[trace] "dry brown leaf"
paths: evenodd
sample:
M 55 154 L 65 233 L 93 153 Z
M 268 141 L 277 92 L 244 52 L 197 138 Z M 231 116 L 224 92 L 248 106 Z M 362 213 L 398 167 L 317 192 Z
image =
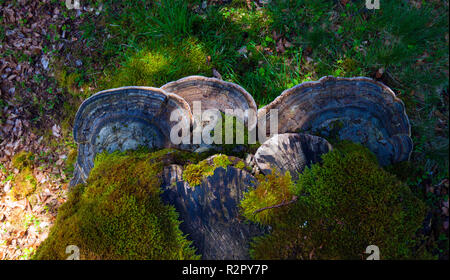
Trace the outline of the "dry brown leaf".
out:
M 285 50 L 282 40 L 280 40 L 282 39 L 278 40 L 276 47 L 277 52 L 281 53 L 281 54 L 285 52 Z

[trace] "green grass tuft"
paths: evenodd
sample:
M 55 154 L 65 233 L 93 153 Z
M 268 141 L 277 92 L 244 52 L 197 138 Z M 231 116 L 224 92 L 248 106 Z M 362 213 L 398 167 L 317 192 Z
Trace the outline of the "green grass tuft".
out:
M 129 58 L 118 71 L 114 71 L 107 75 L 100 83 L 103 89 L 125 86 L 148 86 L 159 87 L 168 82 L 174 80 L 191 75 L 200 75 L 211 76 L 211 66 L 207 64 L 207 55 L 203 47 L 193 39 L 189 39 L 184 42 L 174 45 L 161 45 L 154 49 L 144 49 Z

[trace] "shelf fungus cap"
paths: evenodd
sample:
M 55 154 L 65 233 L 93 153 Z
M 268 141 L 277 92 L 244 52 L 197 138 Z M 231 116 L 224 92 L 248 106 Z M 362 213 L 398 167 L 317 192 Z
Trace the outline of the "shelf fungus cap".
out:
M 320 137 L 307 134 L 291 133 L 286 133 L 284 134 L 276 134 L 263 143 L 256 152 L 254 157 L 257 165 L 262 173 L 269 174 L 275 169 L 282 174 L 285 174 L 287 170 L 295 181 L 298 177 L 298 174 L 302 172 L 306 167 L 321 161 L 321 155 L 326 153 L 332 150 L 332 147 L 328 141 Z
M 73 180 L 71 182 L 71 186 L 86 182 L 91 169 L 94 165 L 94 159 L 96 154 L 104 151 L 111 152 L 118 150 L 122 151 L 136 148 L 143 146 L 151 149 L 168 148 L 176 148 L 187 149 L 189 145 L 183 145 L 188 141 L 179 143 L 171 138 L 172 129 L 177 132 L 175 126 L 179 126 L 189 132 L 192 121 L 189 105 L 182 98 L 164 91 L 158 88 L 146 87 L 122 87 L 98 92 L 84 101 L 79 108 L 75 117 L 73 132 L 74 138 L 78 145 L 78 153 Z
M 381 83 L 365 77 L 345 78 L 328 76 L 314 82 L 306 82 L 286 90 L 271 103 L 258 111 L 258 120 L 264 119 L 269 120 L 270 110 L 276 110 L 278 115 L 278 133 L 293 132 L 305 132 L 326 137 L 335 137 L 341 140 L 348 140 L 362 144 L 371 150 L 377 157 L 380 164 L 385 165 L 409 159 L 413 147 L 410 123 L 403 103 L 390 88 Z
M 165 84 L 161 88 L 168 92 L 174 93 L 185 99 L 188 103 L 192 110 L 195 110 L 194 101 L 201 101 L 201 110 L 216 109 L 223 113 L 227 113 L 226 110 L 234 110 L 234 112 L 229 114 L 244 121 L 250 131 L 256 127 L 256 121 L 257 107 L 253 98 L 245 89 L 238 85 L 233 83 L 224 81 L 216 78 L 211 78 L 200 76 L 190 76 Z M 239 113 L 237 109 L 243 110 Z

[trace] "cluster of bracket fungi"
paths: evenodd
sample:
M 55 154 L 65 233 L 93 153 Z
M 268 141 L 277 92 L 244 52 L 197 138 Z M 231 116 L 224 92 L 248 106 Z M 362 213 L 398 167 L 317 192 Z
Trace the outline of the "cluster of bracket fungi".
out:
M 410 137 L 410 125 L 403 102 L 397 98 L 392 90 L 383 84 L 366 77 L 345 78 L 326 76 L 315 82 L 306 82 L 286 90 L 271 103 L 258 110 L 253 97 L 241 86 L 218 79 L 199 76 L 191 76 L 166 84 L 160 88 L 146 87 L 125 87 L 98 92 L 83 102 L 76 115 L 73 132 L 74 138 L 78 145 L 78 154 L 74 176 L 71 185 L 86 182 L 98 152 L 133 149 L 143 145 L 153 149 L 174 148 L 194 151 L 194 145 L 174 145 L 170 139 L 170 132 L 176 122 L 170 120 L 171 110 L 184 109 L 185 117 L 193 123 L 192 105 L 194 101 L 201 101 L 202 109 L 217 109 L 223 112 L 227 109 L 257 110 L 257 120 L 252 121 L 245 116 L 244 123 L 248 128 L 256 129 L 256 122 L 263 121 L 269 124 L 270 110 L 278 109 L 278 133 L 262 144 L 246 163 L 258 171 L 268 175 L 275 167 L 282 172 L 289 171 L 294 179 L 306 166 L 319 161 L 321 155 L 331 150 L 332 146 L 323 138 L 332 135 L 338 139 L 360 143 L 370 149 L 377 157 L 380 164 L 385 165 L 409 159 L 412 148 L 412 141 Z M 201 185 L 191 189 L 182 178 L 182 166 L 170 165 L 164 170 L 163 199 L 175 206 L 184 222 L 179 227 L 192 236 L 194 243 L 205 259 L 243 259 L 248 258 L 245 248 L 249 238 L 260 231 L 251 226 L 237 221 L 239 202 L 248 188 L 255 187 L 255 181 L 251 173 L 231 166 L 217 170 L 211 178 L 204 179 Z

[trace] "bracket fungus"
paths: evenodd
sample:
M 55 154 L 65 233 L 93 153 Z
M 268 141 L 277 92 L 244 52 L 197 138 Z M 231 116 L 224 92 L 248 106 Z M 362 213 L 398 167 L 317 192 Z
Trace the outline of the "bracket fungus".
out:
M 249 155 L 245 161 L 232 157 L 217 155 L 186 167 L 164 164 L 161 199 L 166 203 L 174 205 L 182 221 L 180 228 L 192 241 L 204 259 L 249 259 L 248 244 L 252 237 L 266 233 L 268 229 L 252 224 L 242 223 L 239 214 L 239 205 L 246 191 L 257 187 L 258 181 L 247 171 L 252 166 L 267 175 L 275 169 L 282 173 L 289 171 L 294 179 L 308 166 L 320 161 L 321 155 L 330 151 L 332 147 L 325 138 L 335 140 L 347 140 L 363 144 L 376 155 L 380 164 L 384 165 L 409 159 L 413 144 L 410 135 L 410 125 L 403 102 L 395 96 L 394 92 L 382 83 L 364 77 L 348 78 L 323 77 L 318 82 L 306 82 L 286 90 L 270 104 L 257 111 L 256 103 L 250 94 L 238 85 L 213 78 L 190 76 L 167 84 L 160 88 L 144 87 L 125 87 L 102 91 L 85 100 L 76 113 L 73 134 L 78 146 L 78 154 L 71 186 L 85 182 L 94 164 L 95 155 L 99 152 L 134 149 L 143 146 L 152 149 L 173 148 L 195 150 L 197 143 L 173 141 L 172 132 L 181 126 L 190 133 L 195 125 L 193 116 L 197 113 L 193 102 L 201 101 L 201 110 L 217 110 L 240 119 L 251 132 L 258 126 L 258 134 L 273 135 L 260 146 L 253 157 Z M 273 118 L 278 128 L 276 132 L 272 133 Z M 272 117 L 270 112 L 277 112 L 278 119 Z M 181 112 L 174 119 L 173 111 Z M 195 182 L 195 187 L 188 185 Z
M 195 110 L 193 102 L 197 101 L 201 101 L 201 110 L 215 109 L 240 119 L 246 124 L 249 130 L 255 129 L 257 120 L 256 119 L 257 106 L 252 96 L 243 88 L 239 85 L 214 78 L 210 78 L 201 76 L 189 76 L 166 84 L 161 87 L 164 90 L 176 94 L 185 99 L 193 110 Z M 250 116 L 248 110 L 254 111 L 254 116 Z M 230 110 L 229 114 L 224 110 Z M 242 116 L 239 111 L 242 110 Z
M 73 131 L 74 138 L 78 145 L 78 153 L 73 180 L 71 182 L 71 186 L 85 182 L 94 163 L 95 154 L 103 151 L 112 152 L 116 150 L 122 151 L 136 148 L 143 146 L 153 149 L 176 147 L 183 148 L 182 146 L 175 145 L 171 142 L 170 135 L 171 128 L 178 122 L 171 121 L 170 117 L 173 110 L 179 109 L 181 122 L 189 127 L 192 120 L 189 105 L 181 98 L 157 88 L 147 87 L 124 87 L 99 92 L 86 99 L 81 105 L 76 113 Z
M 326 140 L 320 137 L 306 134 L 290 133 L 283 134 L 278 134 L 273 136 L 263 143 L 258 149 L 255 154 L 254 159 L 261 172 L 265 174 L 270 174 L 275 167 L 283 175 L 287 170 L 295 181 L 298 177 L 298 174 L 302 172 L 305 168 L 307 166 L 320 161 L 321 155 L 330 151 L 331 151 L 332 147 Z
M 336 137 L 341 140 L 348 140 L 362 144 L 371 150 L 377 157 L 380 164 L 384 165 L 409 159 L 413 145 L 410 135 L 410 125 L 403 102 L 398 98 L 390 88 L 381 83 L 365 77 L 347 78 L 339 78 L 328 76 L 314 82 L 306 82 L 286 90 L 271 103 L 258 111 L 258 120 L 269 119 L 271 109 L 278 109 L 278 133 L 295 132 L 305 132 L 326 137 Z

